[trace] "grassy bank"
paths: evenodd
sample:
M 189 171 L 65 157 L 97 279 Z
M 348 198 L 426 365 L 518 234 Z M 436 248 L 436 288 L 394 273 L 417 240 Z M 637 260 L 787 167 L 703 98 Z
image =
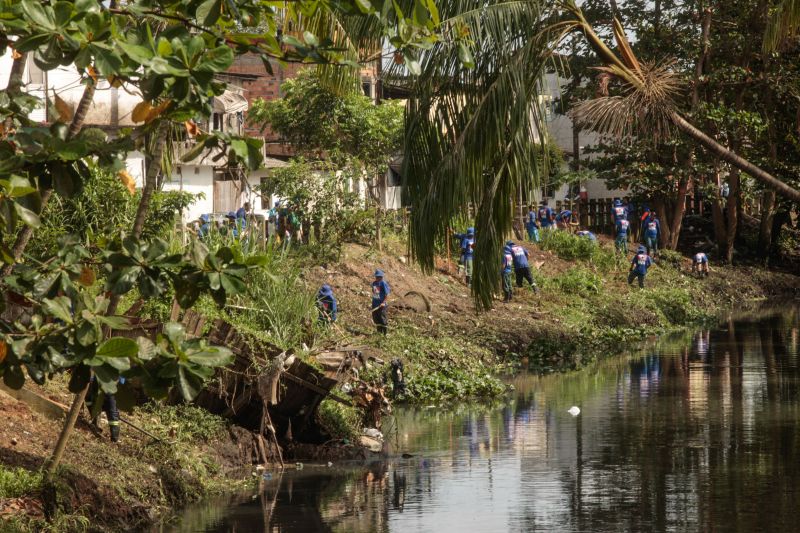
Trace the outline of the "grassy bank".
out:
M 675 252 L 664 251 L 649 272 L 644 290 L 626 284 L 630 257 L 616 252 L 611 241 L 601 237 L 599 245 L 560 231 L 536 246 L 526 244 L 540 293 L 518 288 L 510 304 L 497 300 L 492 312 L 476 314 L 468 289 L 457 274 L 454 260 L 441 259 L 433 276 L 424 276 L 408 260 L 402 240 L 388 243 L 383 254 L 362 246 L 347 246 L 339 263 L 305 269 L 304 279 L 310 290 L 322 283 L 332 284 L 341 305 L 339 326 L 345 330 L 347 342 L 364 346 L 365 350 L 387 362 L 397 357 L 406 365 L 408 401 L 421 404 L 442 403 L 453 400 L 488 399 L 502 395 L 506 390 L 503 377 L 523 365 L 539 372 L 575 370 L 595 358 L 613 354 L 645 337 L 713 321 L 718 312 L 758 299 L 798 294 L 800 276 L 753 267 L 712 265 L 710 277 L 701 279 L 691 275 L 691 261 Z M 382 268 L 393 288 L 390 333 L 386 338 L 373 333 L 368 309 L 370 276 L 375 268 Z M 430 311 L 420 307 L 414 295 L 404 298 L 408 292 L 425 294 L 433 307 Z M 372 379 L 389 376 L 387 366 L 374 368 L 367 376 Z
M 357 245 L 346 245 L 337 261 L 321 262 L 314 249 L 303 248 L 270 256 L 269 270 L 248 280 L 253 293 L 249 301 L 233 301 L 236 307 L 220 310 L 205 301 L 199 307 L 207 316 L 226 319 L 257 341 L 296 351 L 302 357 L 315 349 L 354 346 L 386 363 L 361 372 L 365 381 L 388 380 L 389 363 L 396 358 L 404 362 L 409 403 L 443 405 L 500 398 L 508 391 L 504 377 L 525 366 L 542 373 L 575 369 L 598 357 L 611 355 L 647 336 L 708 322 L 719 312 L 762 297 L 798 295 L 799 276 L 747 266 L 725 267 L 713 265 L 709 278 L 692 277 L 688 258 L 665 251 L 650 272 L 645 290 L 627 286 L 628 258 L 615 253 L 611 243 L 602 239 L 599 245 L 565 234 L 555 234 L 540 245 L 528 245 L 540 293 L 519 289 L 510 304 L 497 300 L 493 311 L 478 314 L 453 261 L 441 259 L 433 275 L 423 275 L 407 257 L 402 239 L 386 238 L 384 252 Z M 61 424 L 33 412 L 26 406 L 0 393 L 0 489 L 0 518 L 0 531 L 124 531 L 146 524 L 187 503 L 232 486 L 243 476 L 240 468 L 250 466 L 253 457 L 245 453 L 250 435 L 195 407 L 144 406 L 125 418 L 161 438 L 157 441 L 123 425 L 123 441 L 115 446 L 80 424 L 68 448 L 64 467 L 52 479 L 42 474 L 42 464 L 51 451 Z M 359 410 L 326 400 L 320 410 L 318 420 L 332 438 L 354 442 L 364 421 Z M 376 334 L 370 318 L 370 284 L 375 268 L 383 269 L 393 290 L 390 300 L 390 333 L 386 337 Z M 323 282 L 332 285 L 340 304 L 338 325 L 327 329 L 317 324 L 313 296 Z M 40 392 L 61 403 L 70 403 L 65 380 L 52 382 Z M 159 319 L 168 313 L 170 296 L 146 303 L 145 314 Z
M 122 417 L 162 439 L 155 440 L 123 424 L 121 442 L 111 444 L 104 424 L 104 436 L 96 435 L 80 424 L 68 448 L 64 464 L 53 476 L 43 471 L 44 461 L 51 450 L 61 423 L 31 410 L 29 406 L 0 392 L 0 415 L 5 420 L 0 435 L 0 521 L 0 531 L 50 531 L 55 532 L 132 530 L 147 525 L 173 509 L 244 482 L 240 468 L 247 463 L 240 461 L 236 435 L 223 420 L 193 406 L 172 406 L 148 405 Z M 58 397 L 58 393 L 41 390 L 46 395 Z

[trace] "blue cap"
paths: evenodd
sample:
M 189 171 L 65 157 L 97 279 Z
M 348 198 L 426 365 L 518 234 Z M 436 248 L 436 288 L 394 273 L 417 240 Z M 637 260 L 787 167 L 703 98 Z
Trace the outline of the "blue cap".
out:
M 200 216 L 200 220 L 205 223 L 208 223 L 210 220 L 210 216 L 207 214 L 203 214 Z
M 377 269 L 374 274 L 374 277 L 378 278 L 376 277 L 382 278 L 384 277 L 384 273 L 382 270 L 378 269 Z
M 323 284 L 319 290 L 319 294 L 325 296 L 331 295 L 333 292 L 331 287 L 327 284 Z
M 474 227 L 470 227 L 468 228 L 467 229 L 467 234 L 470 235 L 474 235 L 475 231 Z
M 514 242 L 510 240 L 506 242 L 506 247 L 510 247 L 514 246 Z
M 640 245 L 638 249 L 638 251 L 639 253 L 647 251 L 645 246 L 641 245 Z
M 614 205 L 617 206 L 623 205 L 620 199 L 615 199 L 614 201 Z
M 236 216 L 235 212 L 231 211 L 229 211 L 226 216 L 228 218 L 236 218 Z

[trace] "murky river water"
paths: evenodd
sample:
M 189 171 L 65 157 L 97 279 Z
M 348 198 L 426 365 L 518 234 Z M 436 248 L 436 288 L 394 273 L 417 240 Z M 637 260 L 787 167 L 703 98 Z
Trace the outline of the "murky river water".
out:
M 402 410 L 396 414 L 397 430 L 391 437 L 396 457 L 366 465 L 307 466 L 266 481 L 261 492 L 225 497 L 187 510 L 178 522 L 162 529 L 177 532 L 329 532 L 684 531 L 800 531 L 800 312 L 796 306 L 748 320 L 729 320 L 716 329 L 657 340 L 641 354 L 609 358 L 580 373 L 540 378 L 525 375 L 515 379 L 516 395 L 502 406 L 477 408 Z M 575 404 L 582 412 L 575 418 L 566 411 Z

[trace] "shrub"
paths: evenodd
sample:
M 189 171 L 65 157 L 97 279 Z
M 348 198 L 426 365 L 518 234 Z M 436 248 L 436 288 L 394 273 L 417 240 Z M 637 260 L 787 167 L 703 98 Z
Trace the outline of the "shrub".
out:
M 354 440 L 360 434 L 362 427 L 362 413 L 354 407 L 344 405 L 332 400 L 326 399 L 321 402 L 318 413 L 320 425 L 326 429 L 333 438 Z
M 567 294 L 586 296 L 601 293 L 603 281 L 600 276 L 582 267 L 574 266 L 554 279 L 554 284 L 563 292 Z
M 555 253 L 559 258 L 569 261 L 579 260 L 591 263 L 601 270 L 606 271 L 617 267 L 620 259 L 614 251 L 586 238 L 577 236 L 565 231 L 542 231 L 541 249 Z
M 187 443 L 193 443 L 199 441 L 213 441 L 222 435 L 226 429 L 227 423 L 224 419 L 201 408 L 190 404 L 168 405 L 153 402 L 143 406 L 139 412 L 149 419 L 148 429 L 159 435 L 170 435 L 170 439 Z
M 664 265 L 668 265 L 672 266 L 679 269 L 684 259 L 683 255 L 676 251 L 672 250 L 663 249 L 658 252 L 658 259 L 660 264 Z
M 701 319 L 705 317 L 706 313 L 697 306 L 688 290 L 683 288 L 665 287 L 657 287 L 646 291 L 642 291 L 637 294 L 632 295 L 632 298 L 647 306 L 654 305 L 669 323 L 673 325 L 684 325 Z
M 38 471 L 29 471 L 22 468 L 10 468 L 0 464 L 0 498 L 15 498 L 40 492 L 44 478 L 43 473 Z

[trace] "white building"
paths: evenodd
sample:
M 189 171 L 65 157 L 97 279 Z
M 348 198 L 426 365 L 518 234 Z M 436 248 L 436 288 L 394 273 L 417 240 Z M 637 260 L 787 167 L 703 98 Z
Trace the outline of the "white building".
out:
M 196 220 L 201 214 L 234 211 L 250 200 L 255 213 L 265 213 L 257 194 L 260 179 L 268 169 L 284 165 L 280 160 L 264 157 L 265 169 L 252 175 L 228 169 L 226 157 L 213 161 L 214 153 L 206 153 L 192 161 L 182 162 L 181 157 L 194 143 L 191 139 L 175 146 L 175 164 L 171 174 L 163 178 L 163 190 L 181 190 L 198 195 L 197 201 L 182 214 L 184 221 Z M 43 105 L 31 114 L 30 119 L 44 123 L 52 112 L 48 107 L 57 97 L 74 111 L 85 91 L 79 73 L 73 66 L 61 67 L 48 71 L 42 71 L 29 56 L 23 75 L 23 87 L 25 91 L 42 99 Z M 83 127 L 98 127 L 112 135 L 120 128 L 137 126 L 132 119 L 133 108 L 143 100 L 137 89 L 130 87 L 112 87 L 107 80 L 100 79 Z M 198 125 L 203 130 L 241 133 L 248 105 L 242 90 L 230 82 L 227 89 L 220 97 L 214 98 L 212 116 Z M 126 160 L 127 169 L 140 188 L 143 184 L 146 167 L 146 157 L 140 151 L 128 152 Z M 12 62 L 11 53 L 0 56 L 0 85 L 7 86 Z

